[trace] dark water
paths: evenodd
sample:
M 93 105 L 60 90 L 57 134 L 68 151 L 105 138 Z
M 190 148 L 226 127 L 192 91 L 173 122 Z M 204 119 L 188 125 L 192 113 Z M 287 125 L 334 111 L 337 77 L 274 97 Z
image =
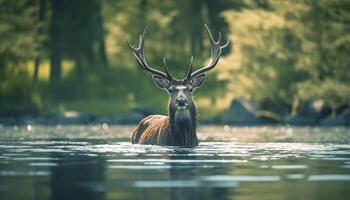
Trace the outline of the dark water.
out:
M 227 126 L 201 127 L 199 134 L 201 142 L 199 147 L 193 149 L 139 145 L 131 145 L 128 140 L 132 127 L 111 127 L 101 126 L 9 127 L 0 126 L 0 200 L 23 199 L 27 200 L 54 199 L 60 200 L 77 199 L 89 200 L 102 199 L 249 199 L 292 199 L 350 199 L 350 130 L 345 128 L 307 128 L 273 127 L 231 128 Z

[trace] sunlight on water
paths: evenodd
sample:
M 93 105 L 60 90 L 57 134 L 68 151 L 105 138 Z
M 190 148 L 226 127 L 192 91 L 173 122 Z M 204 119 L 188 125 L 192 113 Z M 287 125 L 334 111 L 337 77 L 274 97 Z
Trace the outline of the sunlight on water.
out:
M 213 199 L 216 189 L 220 189 L 220 193 L 229 199 L 234 195 L 258 200 L 263 194 L 266 199 L 274 199 L 276 195 L 281 195 L 293 188 L 293 199 L 303 199 L 302 192 L 310 199 L 331 199 L 336 196 L 341 199 L 349 196 L 350 178 L 350 147 L 349 143 L 350 133 L 348 129 L 338 129 L 335 133 L 327 128 L 323 129 L 280 127 L 254 127 L 250 128 L 210 127 L 199 133 L 200 145 L 195 148 L 164 147 L 149 145 L 134 145 L 129 142 L 129 137 L 132 129 L 128 127 L 102 126 L 37 127 L 32 125 L 30 131 L 25 127 L 3 127 L 0 143 L 0 194 L 8 199 L 19 199 L 20 194 L 16 193 L 16 187 L 27 188 L 24 192 L 28 193 L 28 199 L 41 199 L 53 198 L 57 191 L 70 193 L 78 196 L 88 190 L 91 194 L 104 192 L 106 199 L 137 199 L 135 190 L 145 189 L 144 193 L 151 197 L 157 193 L 167 199 L 172 199 L 168 196 L 175 194 L 181 199 L 187 199 L 189 193 L 195 193 L 202 199 Z M 36 190 L 44 190 L 41 198 L 31 196 L 30 187 Z M 205 188 L 205 190 L 199 190 L 195 188 Z M 75 190 L 66 190 L 67 187 Z
M 308 177 L 308 180 L 313 181 L 350 181 L 350 175 L 331 174 L 330 175 L 326 174 L 327 175 L 312 175 Z
M 238 176 L 221 175 L 217 176 L 211 176 L 203 177 L 204 180 L 211 181 L 228 181 L 245 182 L 260 182 L 279 181 L 281 178 L 278 176 L 256 176 L 248 175 Z

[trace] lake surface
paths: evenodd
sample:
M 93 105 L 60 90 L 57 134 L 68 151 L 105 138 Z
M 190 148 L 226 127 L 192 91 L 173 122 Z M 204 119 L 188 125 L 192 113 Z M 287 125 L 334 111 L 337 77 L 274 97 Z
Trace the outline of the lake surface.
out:
M 8 127 L 0 125 L 0 200 L 32 200 L 51 199 L 60 200 L 134 199 L 244 199 L 248 200 L 265 199 L 319 199 L 350 199 L 350 129 L 341 127 L 321 128 L 295 127 L 247 127 L 235 128 L 227 126 L 201 126 L 199 131 L 200 145 L 196 148 L 163 147 L 147 145 L 132 145 L 129 141 L 133 126 L 110 126 L 104 124 L 93 126 L 12 126 Z

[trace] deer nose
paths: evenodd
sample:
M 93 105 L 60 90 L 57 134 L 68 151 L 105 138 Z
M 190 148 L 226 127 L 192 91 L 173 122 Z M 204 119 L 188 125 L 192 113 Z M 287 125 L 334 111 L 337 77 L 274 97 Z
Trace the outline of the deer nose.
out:
M 179 107 L 187 106 L 188 102 L 186 98 L 182 97 L 178 97 L 175 101 L 176 106 L 181 106 Z

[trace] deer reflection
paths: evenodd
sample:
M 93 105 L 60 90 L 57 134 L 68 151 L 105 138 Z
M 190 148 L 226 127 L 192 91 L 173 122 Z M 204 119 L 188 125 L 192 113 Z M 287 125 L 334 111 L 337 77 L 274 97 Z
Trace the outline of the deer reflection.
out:
M 210 199 L 216 199 L 220 200 L 229 199 L 228 192 L 227 193 L 228 188 L 219 187 L 215 187 L 215 185 L 208 185 L 201 181 L 201 176 L 207 175 L 208 173 L 212 173 L 213 168 L 206 168 L 203 162 L 197 162 L 201 160 L 196 156 L 187 151 L 176 150 L 175 152 L 167 156 L 170 161 L 169 178 L 170 180 L 177 184 L 170 188 L 170 200 L 188 199 L 192 200 L 199 199 L 203 200 Z M 224 170 L 223 169 L 215 167 L 220 171 Z
M 192 182 L 195 176 L 195 166 L 193 166 L 196 162 L 184 164 L 181 160 L 191 161 L 192 160 L 196 160 L 196 156 L 190 156 L 189 157 L 188 152 L 180 151 L 175 151 L 174 154 L 168 155 L 168 158 L 170 161 L 171 168 L 169 170 L 169 178 L 170 180 L 178 183 L 175 187 L 171 187 L 170 194 L 170 199 L 172 200 L 183 199 L 197 199 L 198 197 L 198 190 L 196 186 L 196 182 Z

